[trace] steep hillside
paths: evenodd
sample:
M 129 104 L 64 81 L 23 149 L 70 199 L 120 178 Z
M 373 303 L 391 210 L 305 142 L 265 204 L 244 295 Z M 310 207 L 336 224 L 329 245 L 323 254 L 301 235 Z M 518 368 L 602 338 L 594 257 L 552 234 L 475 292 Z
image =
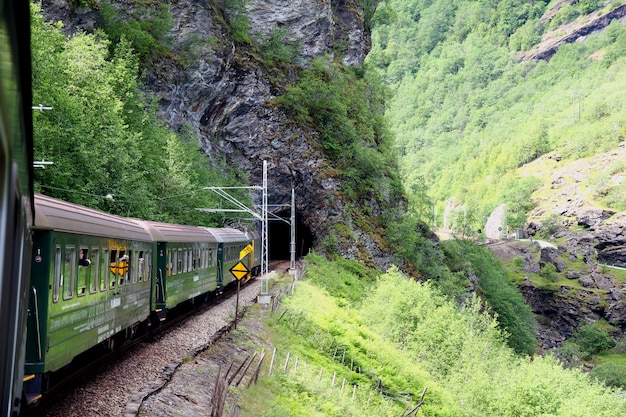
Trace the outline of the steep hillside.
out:
M 626 31 L 621 23 L 626 2 L 524 2 L 511 0 L 490 4 L 475 1 L 426 3 L 415 0 L 401 0 L 379 7 L 375 19 L 372 51 L 367 59 L 395 91 L 387 113 L 396 134 L 403 178 L 416 212 L 422 213 L 433 224 L 472 234 L 482 229 L 486 218 L 495 207 L 507 203 L 508 226 L 522 227 L 533 207 L 529 197 L 542 183 L 532 176 L 520 176 L 516 169 L 555 150 L 560 159 L 572 161 L 617 149 L 622 140 L 625 115 L 623 98 L 618 92 L 623 90 L 624 58 L 623 41 Z M 605 198 L 600 204 L 615 211 L 626 208 L 622 202 Z M 414 197 L 421 193 L 430 198 Z
M 104 28 L 113 40 L 121 34 L 137 37 L 131 41 L 145 64 L 145 90 L 158 97 L 159 114 L 171 129 L 200 142 L 209 164 L 220 167 L 222 163 L 244 174 L 251 185 L 262 185 L 264 160 L 268 162 L 268 201 L 276 215 L 288 218 L 292 188 L 296 196 L 298 256 L 314 247 L 383 268 L 392 262 L 386 242 L 386 229 L 404 200 L 385 124 L 379 121 L 383 110 L 376 87 L 366 81 L 361 66 L 370 45 L 364 6 L 371 8 L 370 2 L 351 1 L 329 2 L 323 0 L 296 3 L 273 0 L 149 3 L 130 1 L 91 3 L 88 8 L 63 0 L 45 0 L 43 5 L 47 21 L 63 21 L 66 35 Z M 271 222 L 270 231 L 274 242 L 283 242 L 276 256 L 288 256 L 289 231 Z M 140 49 L 142 40 L 165 28 L 158 46 Z M 318 99 L 306 89 L 315 84 L 328 86 Z M 142 26 L 142 22 L 155 15 L 163 18 L 151 27 Z M 253 193 L 253 204 L 261 205 L 261 193 Z

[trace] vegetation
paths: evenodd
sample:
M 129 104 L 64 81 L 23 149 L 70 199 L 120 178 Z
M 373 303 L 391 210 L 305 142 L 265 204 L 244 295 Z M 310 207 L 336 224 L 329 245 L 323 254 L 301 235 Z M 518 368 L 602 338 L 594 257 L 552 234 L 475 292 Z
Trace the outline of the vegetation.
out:
M 444 297 L 429 283 L 421 284 L 406 278 L 395 268 L 353 292 L 358 295 L 350 300 L 319 287 L 314 282 L 326 283 L 336 275 L 347 281 L 360 280 L 357 275 L 349 279 L 350 268 L 314 256 L 308 258 L 306 280 L 297 282 L 293 296 L 283 300 L 283 306 L 270 321 L 272 342 L 282 354 L 277 362 L 283 364 L 287 350 L 299 360 L 299 371 L 278 372 L 270 377 L 262 377 L 254 388 L 239 393 L 243 398 L 242 408 L 266 416 L 320 415 L 331 416 L 383 416 L 400 415 L 408 406 L 398 401 L 381 401 L 374 389 L 378 386 L 414 394 L 413 406 L 427 387 L 420 413 L 431 416 L 591 416 L 620 416 L 626 411 L 626 400 L 614 390 L 609 389 L 578 370 L 565 370 L 554 357 L 537 357 L 533 360 L 515 355 L 504 341 L 505 337 L 477 299 L 473 299 L 461 308 Z M 340 391 L 340 382 L 331 392 L 331 375 L 338 381 L 344 380 L 349 388 Z M 346 392 L 356 392 L 356 400 L 352 401 Z
M 238 181 L 236 175 L 225 168 L 217 172 L 208 169 L 205 155 L 199 151 L 199 138 L 188 129 L 176 136 L 156 116 L 156 103 L 140 90 L 139 63 L 129 43 L 123 35 L 118 43 L 111 43 L 106 34 L 99 32 L 92 35 L 79 33 L 67 39 L 61 32 L 59 25 L 45 23 L 39 7 L 35 2 L 32 7 L 33 101 L 54 108 L 49 111 L 35 111 L 33 115 L 35 159 L 55 162 L 49 167 L 35 171 L 36 189 L 51 196 L 121 215 L 188 224 L 211 224 L 218 219 L 193 210 L 197 207 L 216 207 L 219 201 L 201 187 L 209 185 L 232 185 Z
M 535 319 L 530 307 L 525 301 L 517 286 L 511 283 L 508 278 L 507 272 L 501 263 L 496 260 L 489 250 L 467 241 L 459 240 L 445 242 L 443 249 L 446 255 L 446 262 L 452 271 L 463 271 L 467 274 L 471 274 L 477 277 L 478 287 L 478 293 L 482 295 L 496 316 L 502 329 L 506 331 L 508 343 L 517 353 L 529 355 L 534 353 L 536 349 L 536 328 Z
M 464 212 L 463 221 L 447 225 L 460 230 L 467 220 L 472 222 L 471 230 L 481 229 L 485 217 L 498 205 L 507 203 L 510 227 L 520 227 L 533 203 L 529 196 L 542 184 L 540 179 L 518 174 L 517 169 L 530 161 L 554 151 L 564 160 L 580 158 L 613 149 L 623 140 L 626 115 L 623 96 L 618 93 L 624 89 L 624 43 L 626 28 L 618 22 L 613 22 L 601 33 L 589 36 L 586 41 L 562 45 L 549 61 L 521 60 L 516 52 L 529 50 L 537 46 L 543 34 L 575 19 L 584 20 L 586 14 L 595 11 L 604 13 L 617 4 L 594 1 L 563 2 L 553 18 L 544 23 L 538 19 L 556 2 L 509 0 L 495 2 L 473 1 L 448 1 L 396 0 L 380 4 L 374 16 L 373 23 L 372 50 L 367 59 L 368 66 L 377 71 L 392 91 L 386 114 L 397 139 L 402 177 L 411 202 L 413 189 L 426 189 L 435 208 L 422 220 L 441 226 L 446 202 L 451 201 Z M 617 209 L 624 207 L 622 186 L 600 178 L 604 186 L 598 188 L 600 204 Z

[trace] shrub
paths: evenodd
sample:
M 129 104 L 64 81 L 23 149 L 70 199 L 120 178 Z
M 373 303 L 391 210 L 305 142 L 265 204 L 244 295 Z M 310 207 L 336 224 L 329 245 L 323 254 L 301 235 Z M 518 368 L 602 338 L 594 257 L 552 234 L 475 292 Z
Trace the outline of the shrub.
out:
M 622 389 L 626 388 L 626 366 L 608 362 L 597 365 L 590 373 L 590 375 L 609 386 Z
M 558 281 L 559 276 L 558 275 L 555 264 L 548 263 L 541 267 L 540 276 L 541 276 L 549 280 L 554 282 Z
M 584 326 L 576 333 L 575 338 L 577 344 L 586 355 L 584 355 L 588 358 L 592 355 L 603 351 L 615 346 L 615 340 L 609 335 L 607 331 L 600 328 L 596 325 L 590 324 Z

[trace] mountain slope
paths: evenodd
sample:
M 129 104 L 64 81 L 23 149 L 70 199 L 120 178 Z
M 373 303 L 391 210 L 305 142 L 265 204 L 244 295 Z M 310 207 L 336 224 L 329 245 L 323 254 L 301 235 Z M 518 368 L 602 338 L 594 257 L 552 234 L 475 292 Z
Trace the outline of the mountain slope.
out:
M 406 189 L 427 189 L 434 205 L 429 210 L 417 210 L 431 214 L 431 223 L 471 233 L 481 229 L 485 219 L 496 206 L 507 202 L 510 227 L 521 227 L 527 221 L 527 214 L 533 207 L 529 197 L 543 183 L 534 176 L 524 176 L 516 169 L 554 150 L 562 160 L 575 160 L 617 148 L 622 139 L 625 114 L 623 103 L 624 57 L 623 41 L 626 37 L 623 25 L 617 20 L 623 12 L 624 2 L 599 3 L 588 15 L 580 15 L 584 3 L 558 2 L 552 7 L 544 2 L 502 1 L 497 6 L 475 1 L 431 3 L 407 0 L 388 3 L 377 12 L 372 51 L 366 62 L 377 68 L 395 92 L 387 112 L 396 135 Z M 578 38 L 560 38 L 561 45 L 555 54 L 550 35 L 541 43 L 541 33 L 566 34 L 566 29 Z M 615 210 L 625 209 L 623 202 L 604 200 L 600 204 Z M 550 60 L 519 60 L 524 56 L 544 56 Z M 429 31 L 435 22 L 440 29 L 435 34 Z M 410 41 L 421 37 L 431 41 L 422 40 L 415 44 Z M 600 31 L 589 37 L 591 31 Z

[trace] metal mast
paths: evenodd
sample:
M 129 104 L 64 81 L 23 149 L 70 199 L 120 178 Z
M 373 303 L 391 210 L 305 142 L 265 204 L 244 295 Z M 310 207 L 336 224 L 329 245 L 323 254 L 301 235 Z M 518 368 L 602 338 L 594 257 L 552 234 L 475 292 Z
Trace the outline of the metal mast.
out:
M 295 261 L 296 257 L 296 241 L 295 218 L 296 214 L 295 207 L 295 192 L 292 188 L 291 205 L 291 213 L 290 226 L 291 230 L 290 253 L 290 272 L 295 271 L 296 267 Z
M 267 161 L 263 160 L 263 174 L 262 197 L 262 229 L 261 238 L 262 242 L 261 255 L 261 266 L 262 276 L 260 294 L 265 295 L 269 294 L 268 273 L 268 211 L 267 180 Z

